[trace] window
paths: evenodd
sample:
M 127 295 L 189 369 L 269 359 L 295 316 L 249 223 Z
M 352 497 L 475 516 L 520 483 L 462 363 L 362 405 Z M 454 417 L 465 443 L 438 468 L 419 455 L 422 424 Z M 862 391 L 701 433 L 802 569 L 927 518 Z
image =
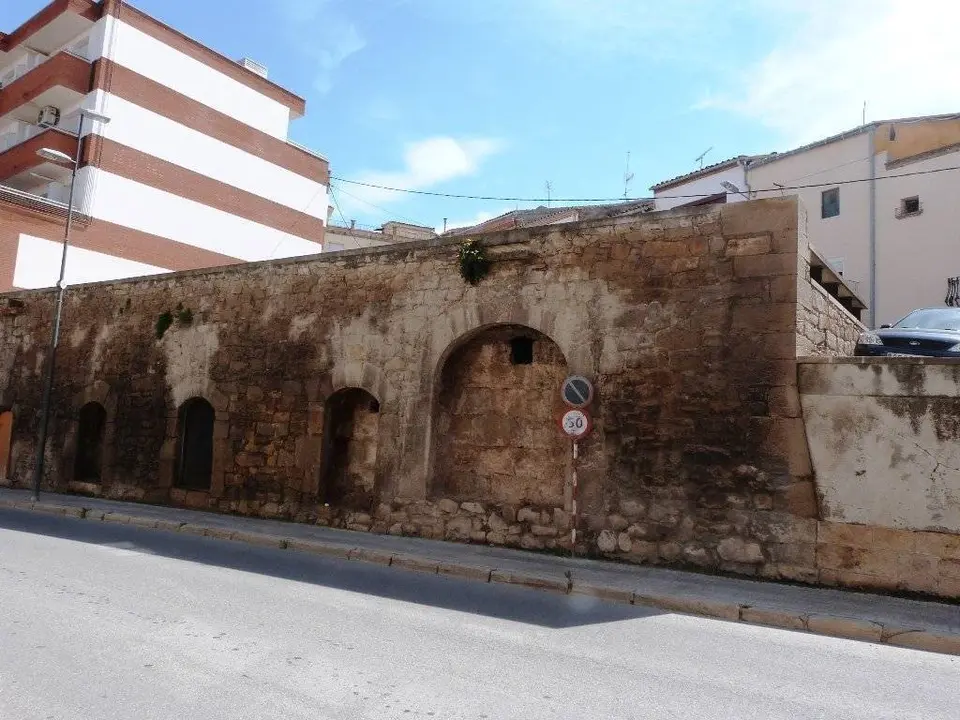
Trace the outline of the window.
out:
M 511 352 L 511 364 L 516 365 L 529 365 L 533 363 L 533 339 L 525 337 L 517 337 L 510 340 Z
M 840 215 L 840 209 L 839 188 L 833 188 L 822 192 L 821 201 L 821 218 L 827 218 L 834 217 Z
M 901 199 L 899 208 L 896 214 L 896 218 L 901 218 L 922 213 L 922 206 L 920 202 L 919 196 L 910 197 Z

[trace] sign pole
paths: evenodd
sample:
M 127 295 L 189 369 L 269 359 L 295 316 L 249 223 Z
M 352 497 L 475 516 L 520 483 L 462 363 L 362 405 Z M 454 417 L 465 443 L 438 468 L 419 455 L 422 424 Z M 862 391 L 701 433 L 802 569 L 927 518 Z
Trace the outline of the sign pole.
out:
M 572 540 L 571 551 L 572 556 L 575 556 L 577 535 L 578 517 L 578 477 L 577 470 L 578 448 L 578 443 L 575 439 L 572 444 L 572 456 L 573 460 L 572 467 L 572 516 L 571 539 Z

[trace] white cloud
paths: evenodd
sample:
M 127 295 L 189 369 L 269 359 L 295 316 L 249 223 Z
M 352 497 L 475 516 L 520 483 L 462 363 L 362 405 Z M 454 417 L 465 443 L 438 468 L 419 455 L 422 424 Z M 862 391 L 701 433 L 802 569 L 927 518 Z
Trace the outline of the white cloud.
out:
M 446 181 L 476 174 L 485 160 L 504 149 L 502 141 L 489 138 L 459 139 L 446 136 L 437 136 L 405 144 L 403 155 L 403 168 L 395 171 L 369 171 L 361 173 L 352 179 L 362 183 L 387 187 L 415 190 L 426 190 Z M 404 199 L 406 194 L 380 188 L 349 184 L 344 188 L 349 194 L 340 199 L 341 210 L 346 214 L 356 210 L 369 214 L 371 207 Z
M 714 93 L 697 106 L 727 110 L 757 121 L 781 133 L 787 143 L 803 143 L 860 125 L 863 102 L 867 102 L 867 120 L 960 111 L 960 44 L 956 39 L 956 28 L 960 26 L 960 4 L 952 0 L 917 0 L 907 3 L 897 0 L 791 0 L 766 5 L 765 20 L 786 30 L 767 54 L 745 69 L 732 88 Z
M 323 94 L 329 92 L 333 85 L 335 72 L 346 59 L 365 48 L 366 43 L 355 25 L 344 17 L 333 0 L 280 0 L 278 6 L 286 22 L 293 47 L 313 65 L 313 86 L 316 91 Z

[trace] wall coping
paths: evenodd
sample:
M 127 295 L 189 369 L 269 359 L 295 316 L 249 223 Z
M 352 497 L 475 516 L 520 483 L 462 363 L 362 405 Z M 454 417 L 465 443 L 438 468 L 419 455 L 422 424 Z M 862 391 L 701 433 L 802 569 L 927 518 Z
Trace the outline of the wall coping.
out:
M 126 286 L 160 283 L 174 279 L 243 273 L 269 267 L 280 268 L 297 264 L 333 263 L 342 261 L 392 255 L 400 256 L 419 251 L 435 251 L 439 256 L 458 247 L 471 235 L 397 242 L 382 246 L 350 249 L 340 251 L 185 270 L 146 276 L 67 285 L 67 291 L 95 287 Z M 799 200 L 795 196 L 786 198 L 774 198 L 754 200 L 729 206 L 723 205 L 689 206 L 617 218 L 603 218 L 527 228 L 493 231 L 474 235 L 481 245 L 488 248 L 529 243 L 532 239 L 548 236 L 554 233 L 605 228 L 615 229 L 648 225 L 667 219 L 693 217 L 721 217 L 727 207 L 737 211 L 750 204 L 773 205 L 789 204 L 799 210 Z M 55 288 L 41 288 L 0 293 L 0 297 L 29 297 L 42 296 L 53 292 Z

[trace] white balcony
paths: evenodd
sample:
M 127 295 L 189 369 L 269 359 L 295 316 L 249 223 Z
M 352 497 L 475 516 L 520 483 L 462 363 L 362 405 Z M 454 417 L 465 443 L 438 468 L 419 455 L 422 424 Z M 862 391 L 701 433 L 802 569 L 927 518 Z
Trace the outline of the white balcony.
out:
M 0 153 L 4 152 L 15 146 L 25 142 L 43 131 L 44 128 L 21 121 L 14 121 L 0 128 Z

